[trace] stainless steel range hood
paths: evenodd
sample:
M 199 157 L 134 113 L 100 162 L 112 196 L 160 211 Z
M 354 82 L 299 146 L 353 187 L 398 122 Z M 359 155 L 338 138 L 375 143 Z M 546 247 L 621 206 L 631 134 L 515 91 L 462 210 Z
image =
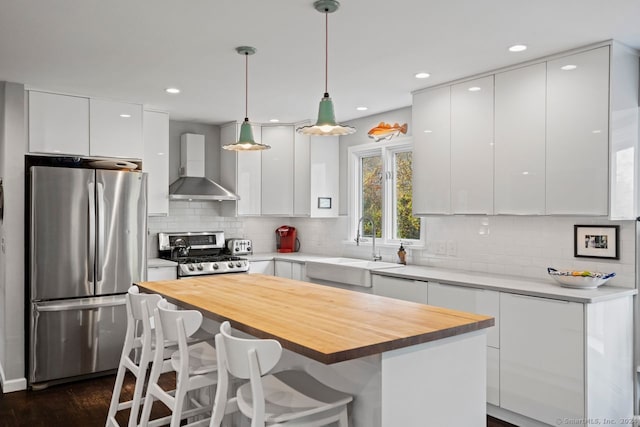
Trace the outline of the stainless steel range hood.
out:
M 204 135 L 192 134 L 183 134 L 181 137 L 181 158 L 180 177 L 169 186 L 169 199 L 174 200 L 239 200 L 239 196 L 204 176 Z

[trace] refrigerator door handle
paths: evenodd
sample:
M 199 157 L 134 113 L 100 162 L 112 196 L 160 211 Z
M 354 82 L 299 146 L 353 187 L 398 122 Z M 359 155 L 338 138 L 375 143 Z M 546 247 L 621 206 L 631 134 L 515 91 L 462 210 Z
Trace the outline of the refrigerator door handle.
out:
M 96 189 L 97 195 L 96 199 L 97 215 L 96 214 L 97 232 L 96 257 L 97 258 L 96 269 L 96 284 L 102 283 L 102 272 L 104 264 L 104 253 L 105 249 L 104 246 L 106 237 L 105 236 L 105 224 L 104 197 L 104 184 L 100 182 L 96 182 Z
M 88 231 L 87 235 L 88 237 L 87 242 L 88 246 L 87 250 L 88 256 L 88 279 L 92 286 L 94 281 L 95 257 L 96 246 L 95 241 L 95 232 L 96 228 L 95 219 L 96 218 L 95 211 L 95 182 L 89 182 L 87 186 L 88 198 Z
M 61 303 L 41 305 L 42 304 L 35 304 L 35 311 L 40 312 L 57 312 L 75 310 L 82 310 L 100 308 L 118 306 L 126 304 L 126 299 L 123 295 L 122 297 L 112 298 L 107 301 L 89 303 L 78 301 L 74 301 Z

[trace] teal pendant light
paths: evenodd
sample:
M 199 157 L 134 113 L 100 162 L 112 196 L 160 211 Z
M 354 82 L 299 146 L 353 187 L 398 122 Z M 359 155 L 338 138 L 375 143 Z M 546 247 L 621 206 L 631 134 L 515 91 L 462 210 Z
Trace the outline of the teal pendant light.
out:
M 251 125 L 248 118 L 248 56 L 255 54 L 256 50 L 255 48 L 247 46 L 241 46 L 236 48 L 237 53 L 245 56 L 245 117 L 240 129 L 240 133 L 238 141 L 236 143 L 224 145 L 223 148 L 227 150 L 238 151 L 253 151 L 269 149 L 272 148 L 268 145 L 259 143 L 255 141 Z
M 332 136 L 353 134 L 356 130 L 354 127 L 338 124 L 335 118 L 335 113 L 333 103 L 328 92 L 328 14 L 334 12 L 338 9 L 340 4 L 337 0 L 318 0 L 314 2 L 314 7 L 317 11 L 325 14 L 325 92 L 323 97 L 320 102 L 317 123 L 312 126 L 306 126 L 298 128 L 297 132 L 302 134 L 316 136 Z

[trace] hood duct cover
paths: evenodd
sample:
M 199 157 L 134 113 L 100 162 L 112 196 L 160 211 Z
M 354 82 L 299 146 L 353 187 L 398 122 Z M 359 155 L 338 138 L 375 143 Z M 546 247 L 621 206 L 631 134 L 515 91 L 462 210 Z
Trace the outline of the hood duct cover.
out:
M 239 196 L 204 176 L 204 135 L 190 134 L 183 134 L 181 137 L 181 158 L 180 177 L 173 183 L 169 187 L 169 198 L 172 200 L 240 200 Z

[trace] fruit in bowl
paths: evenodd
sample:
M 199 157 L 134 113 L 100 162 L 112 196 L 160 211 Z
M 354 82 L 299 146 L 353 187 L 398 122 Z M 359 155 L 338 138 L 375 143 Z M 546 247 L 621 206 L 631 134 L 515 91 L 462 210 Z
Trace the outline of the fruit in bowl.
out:
M 615 276 L 615 273 L 607 273 L 584 271 L 566 271 L 558 270 L 550 267 L 547 269 L 550 276 L 563 287 L 593 289 L 603 284 L 611 278 Z

